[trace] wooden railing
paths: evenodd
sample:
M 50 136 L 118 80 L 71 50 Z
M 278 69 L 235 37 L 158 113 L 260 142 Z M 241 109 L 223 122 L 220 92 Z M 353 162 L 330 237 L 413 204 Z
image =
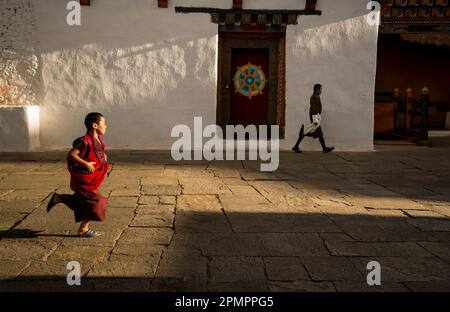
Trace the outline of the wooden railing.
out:
M 429 106 L 437 104 L 429 102 L 429 89 L 425 87 L 421 90 L 421 94 L 418 98 L 414 96 L 412 89 L 408 88 L 403 96 L 397 88 L 393 92 L 381 93 L 377 93 L 375 97 L 375 134 L 386 134 L 397 135 L 408 139 L 415 138 L 419 140 L 428 140 L 429 116 Z

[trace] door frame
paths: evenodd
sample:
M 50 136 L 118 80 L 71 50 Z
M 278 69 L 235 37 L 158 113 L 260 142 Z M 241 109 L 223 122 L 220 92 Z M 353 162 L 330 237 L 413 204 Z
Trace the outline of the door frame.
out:
M 269 77 L 268 86 L 269 90 L 267 114 L 267 125 L 280 125 L 280 138 L 284 138 L 285 118 L 285 89 L 286 85 L 285 80 L 285 38 L 286 28 L 284 27 L 276 31 L 265 32 L 263 31 L 246 31 L 230 29 L 219 25 L 218 59 L 216 123 L 223 128 L 231 123 L 231 95 L 233 91 L 232 77 L 233 73 L 232 68 L 232 49 L 269 49 Z

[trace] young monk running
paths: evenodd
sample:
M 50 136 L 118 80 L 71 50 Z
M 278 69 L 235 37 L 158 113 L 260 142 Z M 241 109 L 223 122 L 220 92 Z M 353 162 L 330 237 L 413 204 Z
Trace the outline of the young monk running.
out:
M 109 166 L 105 152 L 105 145 L 102 138 L 107 129 L 105 117 L 99 113 L 94 112 L 88 114 L 85 119 L 84 123 L 87 129 L 86 135 L 77 139 L 73 143 L 73 147 L 69 152 L 67 156 L 68 169 L 71 176 L 70 187 L 75 193 L 71 195 L 65 195 L 53 193 L 47 206 L 47 213 L 58 203 L 62 203 L 68 206 L 74 213 L 76 223 L 82 222 L 78 230 L 78 235 L 82 237 L 94 237 L 99 235 L 89 228 L 90 221 L 103 221 L 106 217 L 106 212 L 107 198 L 103 197 L 98 189 L 102 183 L 109 170 Z

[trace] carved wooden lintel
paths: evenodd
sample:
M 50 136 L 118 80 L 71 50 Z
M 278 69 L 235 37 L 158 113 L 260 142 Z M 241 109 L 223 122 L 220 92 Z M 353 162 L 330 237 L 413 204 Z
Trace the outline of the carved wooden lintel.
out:
M 220 25 L 255 25 L 278 26 L 294 25 L 298 23 L 298 16 L 303 15 L 321 15 L 321 11 L 315 10 L 249 10 L 220 9 L 216 8 L 190 7 L 175 7 L 175 13 L 206 13 L 211 15 L 211 22 Z

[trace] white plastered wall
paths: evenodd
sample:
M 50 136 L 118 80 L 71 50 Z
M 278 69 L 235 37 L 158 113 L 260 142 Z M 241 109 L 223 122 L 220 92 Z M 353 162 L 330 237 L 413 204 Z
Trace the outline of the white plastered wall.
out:
M 35 9 L 39 43 L 38 50 L 41 73 L 41 144 L 44 149 L 64 148 L 70 146 L 73 139 L 84 133 L 83 118 L 89 111 L 99 111 L 107 115 L 109 126 L 106 140 L 109 148 L 169 149 L 174 139 L 170 137 L 171 128 L 177 124 L 192 124 L 194 116 L 203 116 L 204 124 L 214 124 L 216 115 L 217 47 L 217 25 L 210 23 L 210 16 L 206 14 L 175 14 L 173 6 L 201 6 L 230 8 L 232 0 L 169 0 L 169 9 L 157 9 L 156 1 L 140 0 L 93 0 L 90 7 L 82 7 L 81 26 L 67 26 L 65 0 L 33 0 Z M 305 109 L 314 83 L 319 82 L 324 86 L 322 101 L 324 106 L 323 126 L 328 142 L 341 150 L 372 150 L 373 118 L 373 99 L 375 75 L 377 28 L 366 23 L 366 0 L 318 0 L 318 9 L 322 10 L 322 16 L 301 16 L 297 26 L 289 26 L 287 31 L 286 140 L 280 143 L 282 148 L 289 148 L 296 139 L 300 123 L 307 115 Z M 305 1 L 293 0 L 245 0 L 245 8 L 290 9 L 303 9 Z M 306 139 L 303 149 L 318 149 L 318 142 Z
M 322 126 L 327 144 L 336 146 L 337 150 L 354 151 L 365 151 L 373 149 L 374 106 L 374 96 L 376 69 L 378 27 L 370 25 L 367 21 L 367 1 L 355 0 L 320 0 L 317 8 L 322 11 L 322 16 L 301 17 L 299 25 L 288 28 L 287 35 L 286 57 L 287 71 L 286 98 L 286 141 L 283 146 L 288 149 L 297 138 L 301 122 L 309 118 L 308 111 L 304 109 L 309 107 L 309 100 L 314 83 L 319 83 L 323 85 L 322 102 L 323 107 Z M 320 150 L 319 142 L 306 138 L 302 144 L 303 149 Z

